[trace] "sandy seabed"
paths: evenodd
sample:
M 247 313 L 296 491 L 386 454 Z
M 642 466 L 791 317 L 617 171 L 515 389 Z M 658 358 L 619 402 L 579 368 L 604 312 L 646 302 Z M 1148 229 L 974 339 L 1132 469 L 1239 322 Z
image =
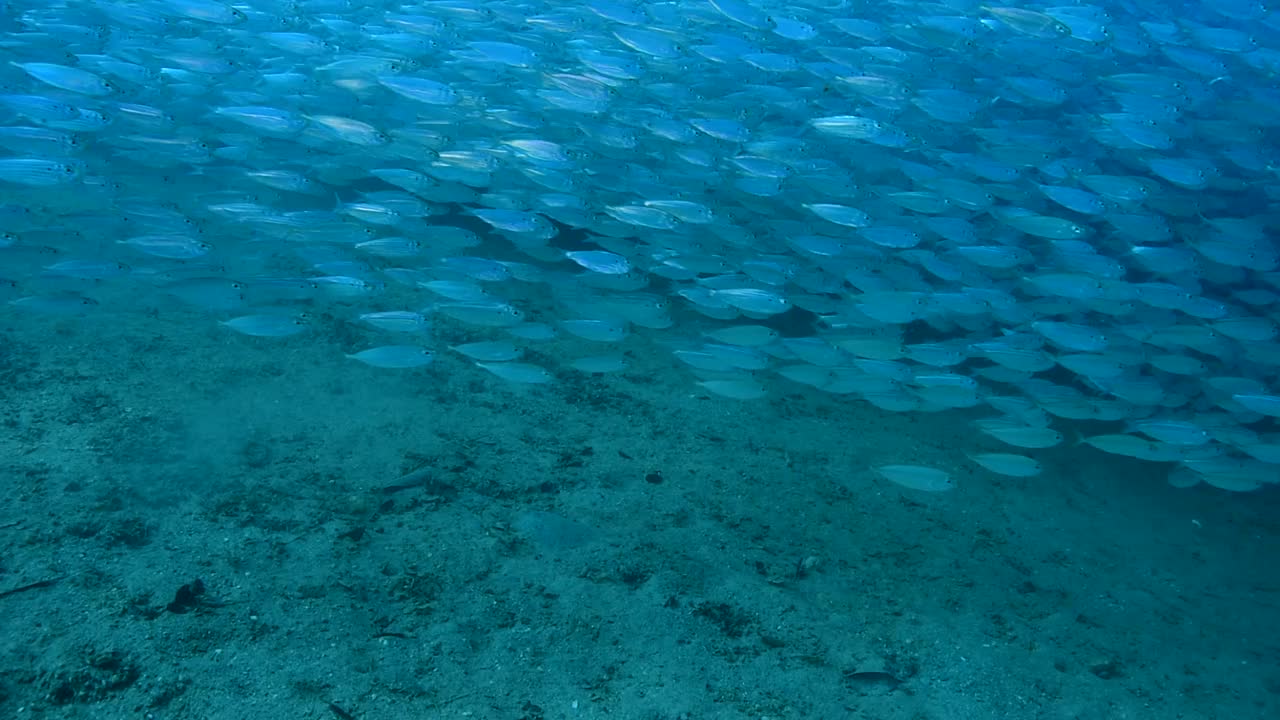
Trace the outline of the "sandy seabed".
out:
M 1075 444 L 1033 453 L 1047 470 L 1030 480 L 997 477 L 968 461 L 966 452 L 1010 451 L 972 427 L 978 411 L 898 415 L 777 379 L 767 399 L 745 403 L 709 394 L 641 331 L 625 342 L 628 370 L 592 377 L 557 366 L 571 339 L 532 346 L 529 359 L 553 368 L 557 382 L 517 387 L 485 372 L 443 346 L 495 335 L 444 323 L 435 364 L 409 372 L 370 368 L 343 357 L 375 334 L 324 313 L 304 335 L 276 340 L 238 336 L 202 314 L 176 310 L 60 318 L 8 310 L 0 314 L 0 484 L 0 715 L 11 718 L 242 720 L 246 718 L 725 719 L 967 720 L 972 719 L 1241 720 L 1280 717 L 1280 506 L 1274 489 L 1246 495 L 1166 485 L 1163 466 L 1124 461 Z M 887 463 L 923 464 L 950 471 L 959 487 L 943 494 L 892 486 L 869 469 Z

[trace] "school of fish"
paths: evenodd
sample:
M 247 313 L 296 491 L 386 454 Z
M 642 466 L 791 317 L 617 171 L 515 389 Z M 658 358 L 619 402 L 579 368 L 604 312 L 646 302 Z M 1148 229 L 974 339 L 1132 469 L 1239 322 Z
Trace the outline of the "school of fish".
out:
M 401 371 L 424 366 L 446 351 L 498 383 L 552 383 L 568 374 L 624 371 L 628 352 L 661 352 L 661 363 L 686 368 L 698 391 L 747 401 L 807 388 L 896 413 L 984 408 L 976 427 L 1009 450 L 969 455 L 979 467 L 1014 478 L 1040 473 L 1033 451 L 1073 441 L 1076 426 L 1099 451 L 1167 464 L 1170 483 L 1247 491 L 1280 482 L 1280 347 L 1276 140 L 1280 122 L 1280 15 L 1255 0 L 1179 4 L 1134 0 L 1076 4 L 817 0 L 588 0 L 572 3 L 493 0 L 15 0 L 0 9 L 0 275 L 8 312 L 72 316 L 159 306 L 270 343 L 315 332 L 318 311 L 363 328 L 383 341 L 348 349 L 351 361 Z M 940 491 L 954 484 L 941 469 L 889 464 L 880 475 L 908 487 Z M 532 362 L 525 350 L 560 336 L 589 351 Z M 477 340 L 447 347 L 432 340 L 442 323 L 466 328 Z

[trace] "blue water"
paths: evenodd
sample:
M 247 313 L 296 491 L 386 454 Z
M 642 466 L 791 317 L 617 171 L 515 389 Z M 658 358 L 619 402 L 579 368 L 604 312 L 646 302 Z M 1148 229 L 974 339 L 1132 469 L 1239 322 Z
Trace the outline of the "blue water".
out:
M 0 24 L 0 459 L 0 716 L 18 718 L 300 718 L 1068 720 L 1265 719 L 1280 713 L 1278 374 L 1275 138 L 1280 15 L 1245 3 L 978 6 L 974 3 L 607 3 L 90 1 L 4 3 Z

